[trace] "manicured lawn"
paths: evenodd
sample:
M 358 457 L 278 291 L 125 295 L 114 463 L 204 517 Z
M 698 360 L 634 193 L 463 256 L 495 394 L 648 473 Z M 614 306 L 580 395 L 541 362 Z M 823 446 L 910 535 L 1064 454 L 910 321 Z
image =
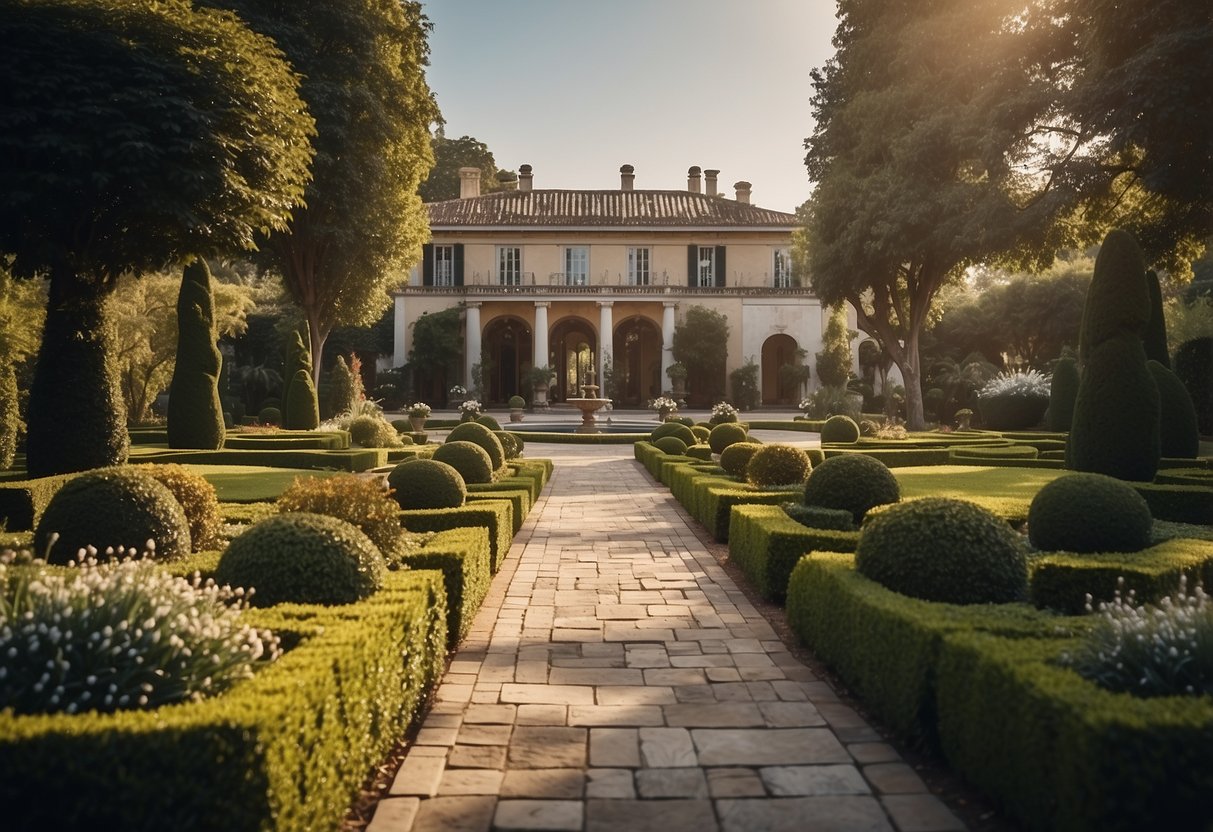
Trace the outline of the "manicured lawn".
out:
M 323 470 L 290 469 L 261 466 L 229 465 L 201 465 L 189 464 L 187 468 L 201 475 L 216 488 L 218 499 L 222 502 L 254 502 L 273 501 L 298 478 L 321 477 L 330 477 L 342 472 Z
M 898 468 L 892 470 L 901 486 L 903 499 L 916 499 L 926 497 L 950 497 L 964 499 L 980 504 L 1001 517 L 1013 520 L 1026 519 L 1030 503 L 1037 492 L 1047 483 L 1067 472 L 1062 470 L 1007 467 L 941 465 Z

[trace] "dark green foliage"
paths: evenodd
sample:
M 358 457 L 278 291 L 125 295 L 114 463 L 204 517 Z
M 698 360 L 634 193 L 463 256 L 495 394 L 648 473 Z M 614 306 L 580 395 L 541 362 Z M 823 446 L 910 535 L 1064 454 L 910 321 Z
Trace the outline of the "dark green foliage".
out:
M 23 427 L 19 411 L 19 397 L 15 369 L 10 365 L 0 367 L 0 469 L 7 469 L 13 466 L 19 433 Z
M 270 606 L 281 603 L 350 604 L 368 597 L 381 586 L 386 565 L 382 554 L 365 534 L 353 525 L 337 518 L 310 513 L 292 513 L 278 515 L 255 523 L 232 541 L 221 557 L 215 576 L 217 582 L 256 590 L 250 601 L 254 606 Z
M 258 421 L 263 425 L 280 426 L 282 423 L 282 414 L 279 408 L 268 406 L 261 409 L 258 415 Z
M 1147 359 L 1156 361 L 1166 368 L 1171 368 L 1166 327 L 1161 289 L 1157 273 L 1151 269 L 1146 272 L 1145 277 L 1150 300 L 1150 317 L 1143 338 Z
M 35 551 L 50 563 L 60 564 L 77 559 L 79 550 L 92 545 L 98 550 L 97 557 L 105 560 L 107 547 L 143 552 L 149 539 L 155 541 L 155 557 L 164 561 L 183 557 L 191 551 L 189 522 L 180 504 L 168 489 L 149 474 L 137 467 L 122 466 L 83 473 L 64 484 L 53 497 L 42 514 L 35 530 Z M 51 549 L 50 537 L 56 533 L 60 536 Z
M 1094 349 L 1084 368 L 1067 449 L 1066 466 L 1073 470 L 1101 473 L 1121 479 L 1150 482 L 1156 472 L 1160 455 L 1159 419 L 1160 409 L 1158 388 L 1146 364 L 1143 343 L 1135 336 L 1122 336 L 1102 343 Z
M 732 399 L 740 410 L 752 410 L 760 405 L 761 399 L 758 377 L 760 368 L 751 357 L 744 365 L 730 372 L 729 377 Z M 729 417 L 728 421 L 736 421 L 736 416 Z M 712 420 L 716 422 L 716 416 Z
M 32 530 L 46 507 L 62 485 L 74 478 L 75 473 L 27 480 L 0 483 L 0 523 L 7 532 Z
M 402 509 L 435 509 L 461 507 L 466 499 L 466 484 L 458 471 L 448 464 L 430 459 L 415 459 L 397 465 L 388 475 L 388 485 L 393 491 L 393 496 Z
M 854 517 L 849 510 L 824 507 L 820 505 L 809 505 L 798 503 L 786 503 L 782 507 L 789 517 L 807 528 L 826 529 L 841 531 L 854 531 L 856 527 Z
M 868 510 L 878 505 L 898 502 L 900 498 L 900 486 L 888 467 L 877 459 L 858 454 L 828 457 L 814 468 L 805 485 L 803 499 L 804 505 L 848 511 L 855 525 L 861 523 Z
M 1084 362 L 1090 361 L 1097 346 L 1111 339 L 1128 336 L 1140 339 L 1144 336 L 1150 319 L 1150 302 L 1149 291 L 1144 277 L 1146 270 L 1142 252 L 1132 235 L 1122 230 L 1113 230 L 1105 237 L 1097 256 L 1093 278 L 1087 294 L 1080 337 L 1080 359 Z
M 794 520 L 780 504 L 768 505 L 738 505 L 733 509 L 729 532 L 729 559 L 743 571 L 747 578 L 765 598 L 782 598 L 788 592 L 788 581 L 798 561 L 813 552 L 853 552 L 858 542 L 859 532 L 806 526 Z
M 310 372 L 301 369 L 296 371 L 289 388 L 283 414 L 284 422 L 283 427 L 292 430 L 315 430 L 319 425 L 319 411 L 317 395 Z
M 707 443 L 710 436 L 711 428 L 707 426 L 696 424 L 690 428 L 695 437 L 697 443 Z
M 706 444 L 696 444 L 686 448 L 685 452 L 687 456 L 707 462 L 711 461 L 713 454 L 710 445 Z
M 1081 553 L 1138 551 L 1149 545 L 1152 523 L 1151 513 L 1145 500 L 1127 483 L 1104 475 L 1088 473 L 1079 473 L 1063 476 L 1047 484 L 1037 493 L 1030 506 L 1028 519 L 1030 540 L 1036 548 L 1048 551 L 1065 551 Z
M 1199 435 L 1196 410 L 1191 397 L 1178 376 L 1165 365 L 1152 359 L 1147 364 L 1159 391 L 1160 407 L 1160 453 L 1163 458 L 1196 458 L 1199 453 Z
M 754 453 L 762 447 L 759 443 L 748 441 L 742 441 L 729 444 L 721 453 L 720 465 L 727 473 L 734 477 L 743 477 L 750 460 Z
M 668 436 L 673 436 L 681 440 L 686 446 L 695 445 L 697 441 L 690 427 L 677 422 L 664 422 L 652 431 L 649 437 L 649 441 L 654 443 L 661 438 Z
M 665 454 L 678 455 L 685 454 L 688 447 L 682 439 L 676 436 L 671 435 L 667 435 L 656 440 L 653 444 Z
M 494 434 L 501 443 L 506 461 L 513 460 L 521 456 L 524 448 L 524 441 L 515 434 L 505 431 L 495 431 Z
M 494 469 L 490 457 L 481 446 L 469 441 L 457 440 L 453 441 L 449 439 L 435 450 L 432 459 L 435 461 L 447 463 L 458 471 L 466 484 L 492 482 Z
M 490 431 L 496 432 L 502 430 L 500 423 L 492 416 L 488 414 L 482 414 L 476 418 L 475 421 L 480 424 L 490 429 Z
M 794 485 L 802 483 L 809 477 L 812 466 L 807 453 L 791 445 L 771 444 L 761 446 L 750 458 L 745 469 L 746 480 L 753 485 L 764 486 L 775 486 Z
M 1049 431 L 1068 432 L 1071 428 L 1074 410 L 1080 384 L 1080 379 L 1077 363 L 1073 358 L 1063 357 L 1056 364 L 1052 374 L 1048 409 L 1046 413 L 1046 425 Z
M 201 475 L 181 465 L 173 464 L 150 464 L 141 466 L 139 470 L 147 473 L 167 488 L 181 506 L 186 516 L 190 531 L 191 551 L 198 552 L 218 547 L 221 543 L 221 518 L 216 488 Z
M 714 397 L 722 391 L 727 357 L 729 326 L 727 319 L 722 313 L 700 305 L 692 305 L 687 310 L 683 321 L 676 325 L 673 335 L 672 358 L 686 366 L 689 372 L 688 381 L 692 390 L 698 394 Z
M 815 364 L 818 378 L 825 387 L 845 387 L 850 376 L 852 367 L 851 339 L 855 337 L 853 332 L 849 330 L 845 306 L 839 303 L 832 310 L 823 335 L 823 350 L 815 355 Z
M 175 365 L 171 383 L 167 420 L 169 447 L 214 450 L 222 447 L 225 434 L 218 384 L 222 361 L 218 346 L 210 272 L 205 260 L 199 258 L 185 268 L 177 304 L 178 340 Z
M 463 423 L 452 429 L 447 437 L 446 442 L 463 441 L 470 442 L 481 447 L 489 457 L 491 470 L 496 471 L 504 465 L 506 457 L 504 449 L 499 438 L 494 434 L 494 430 L 500 430 L 500 427 L 493 428 L 477 421 Z
M 709 435 L 708 441 L 713 453 L 722 454 L 730 445 L 747 441 L 747 428 L 739 423 L 723 423 L 712 428 Z
M 1204 337 L 1186 342 L 1177 349 L 1175 355 L 1174 371 L 1189 393 L 1196 410 L 1199 433 L 1206 436 L 1213 435 L 1213 337 Z
M 835 415 L 826 420 L 821 431 L 821 442 L 852 443 L 858 442 L 860 435 L 859 425 L 853 419 L 845 415 Z
M 1045 396 L 1008 394 L 979 397 L 978 404 L 984 428 L 989 430 L 1014 431 L 1030 429 L 1040 424 L 1049 405 L 1049 398 Z
M 1166 484 L 1134 482 L 1133 486 L 1146 500 L 1155 519 L 1202 525 L 1213 525 L 1213 488 L 1203 485 Z
M 856 552 L 856 568 L 863 575 L 893 591 L 924 600 L 958 604 L 1006 603 L 1023 600 L 1027 593 L 1027 567 L 1024 549 L 1017 535 L 994 514 L 974 504 L 952 498 L 927 498 L 890 506 L 864 525 Z
M 526 405 L 526 401 L 521 395 L 513 395 L 508 401 L 508 405 L 511 410 L 522 410 Z

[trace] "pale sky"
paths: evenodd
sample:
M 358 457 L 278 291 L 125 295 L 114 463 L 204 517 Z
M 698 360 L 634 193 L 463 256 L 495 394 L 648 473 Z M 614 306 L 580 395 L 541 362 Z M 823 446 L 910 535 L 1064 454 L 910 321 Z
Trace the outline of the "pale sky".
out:
M 516 170 L 526 162 L 533 166 L 535 188 L 618 189 L 620 164 L 634 165 L 636 189 L 685 189 L 688 166 L 720 170 L 720 190 L 731 197 L 735 181 L 752 182 L 754 205 L 792 213 L 809 195 L 802 141 L 812 130 L 810 70 L 832 56 L 835 3 L 827 0 L 435 0 L 422 4 L 434 26 L 427 77 L 445 119 L 447 137 L 473 136 L 488 145 L 500 168 Z

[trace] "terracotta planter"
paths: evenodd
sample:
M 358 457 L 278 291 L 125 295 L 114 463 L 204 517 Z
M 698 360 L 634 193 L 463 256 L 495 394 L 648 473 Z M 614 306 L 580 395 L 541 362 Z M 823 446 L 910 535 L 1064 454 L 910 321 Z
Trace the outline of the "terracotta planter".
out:
M 510 409 L 510 422 L 523 422 L 523 409 Z
M 408 418 L 413 433 L 419 433 L 424 431 L 425 422 L 427 417 L 421 416 L 410 416 Z

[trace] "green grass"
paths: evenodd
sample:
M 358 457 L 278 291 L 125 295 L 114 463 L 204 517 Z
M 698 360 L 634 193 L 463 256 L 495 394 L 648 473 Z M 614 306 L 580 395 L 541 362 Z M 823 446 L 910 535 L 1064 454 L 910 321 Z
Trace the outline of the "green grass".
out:
M 184 467 L 201 475 L 215 487 L 218 499 L 222 502 L 246 503 L 251 502 L 273 502 L 298 478 L 321 477 L 330 477 L 343 472 L 237 465 L 209 465 L 191 464 Z
M 940 465 L 898 468 L 892 471 L 901 485 L 903 499 L 915 499 L 933 496 L 963 499 L 976 503 L 1009 520 L 1026 520 L 1030 503 L 1037 492 L 1045 485 L 1067 472 L 1061 470 L 959 465 Z

